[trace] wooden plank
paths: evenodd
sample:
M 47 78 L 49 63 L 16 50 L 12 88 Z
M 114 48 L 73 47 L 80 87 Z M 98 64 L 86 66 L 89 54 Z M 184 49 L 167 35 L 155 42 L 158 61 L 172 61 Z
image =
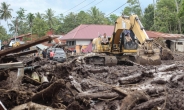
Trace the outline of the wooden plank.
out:
M 57 37 L 53 37 L 47 36 L 46 37 L 42 37 L 42 38 L 35 41 L 30 42 L 19 46 L 17 47 L 11 48 L 6 50 L 0 51 L 0 56 L 3 56 L 11 53 L 18 52 L 25 49 L 35 45 L 43 42 L 50 41 L 55 38 Z
M 6 63 L 0 64 L 0 69 L 4 69 L 13 68 L 19 68 L 24 67 L 23 63 L 21 62 L 15 62 L 11 63 Z

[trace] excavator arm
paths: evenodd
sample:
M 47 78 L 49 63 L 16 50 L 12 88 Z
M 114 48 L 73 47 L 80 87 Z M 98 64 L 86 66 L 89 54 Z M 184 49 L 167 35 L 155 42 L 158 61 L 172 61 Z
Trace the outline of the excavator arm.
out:
M 161 64 L 161 60 L 159 54 L 159 48 L 154 48 L 153 45 L 153 40 L 149 38 L 145 31 L 143 26 L 137 15 L 133 15 L 129 16 L 122 16 L 120 17 L 116 20 L 115 25 L 113 36 L 111 39 L 110 43 L 112 44 L 111 47 L 111 52 L 115 51 L 113 50 L 114 44 L 115 44 L 119 45 L 120 51 L 120 52 L 125 53 L 137 53 L 137 62 L 141 64 L 144 64 L 157 65 Z M 131 39 L 133 39 L 129 45 L 130 45 L 127 49 L 127 46 L 125 37 L 127 37 L 128 36 L 124 33 L 125 31 L 123 30 L 128 30 L 130 31 L 130 35 Z M 140 46 L 141 47 L 135 46 L 139 44 L 137 44 L 134 39 L 137 39 L 140 44 Z

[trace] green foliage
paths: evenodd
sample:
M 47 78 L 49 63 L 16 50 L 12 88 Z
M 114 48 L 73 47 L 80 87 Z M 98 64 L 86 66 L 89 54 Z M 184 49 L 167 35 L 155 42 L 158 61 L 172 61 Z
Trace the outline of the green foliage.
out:
M 49 26 L 49 28 L 52 28 L 54 24 L 54 20 L 53 22 L 54 17 L 54 13 L 55 13 L 52 9 L 48 9 L 47 11 L 46 9 L 46 15 L 45 13 L 44 17 L 46 20 Z
M 154 25 L 154 7 L 151 3 L 151 5 L 147 5 L 149 6 L 145 9 L 144 14 L 142 21 L 144 26 L 146 30 L 151 30 L 153 25 Z
M 0 40 L 5 41 L 9 39 L 9 37 L 6 32 L 5 28 L 2 27 L 4 26 L 0 26 Z
M 132 14 L 135 14 L 139 16 L 140 18 L 141 16 L 141 6 L 140 8 L 138 0 L 129 0 L 126 2 L 130 5 L 128 6 L 126 6 L 123 11 L 122 13 L 125 15 L 129 15 L 128 16 Z
M 183 2 L 179 2 L 181 3 L 181 8 L 180 8 L 178 16 L 181 17 L 183 17 L 184 15 L 184 5 L 184 0 L 183 1 Z
M 53 27 L 55 34 L 61 34 L 65 33 L 65 34 L 72 30 L 81 24 L 103 24 L 114 25 L 114 23 L 118 17 L 116 14 L 111 14 L 110 16 L 106 17 L 104 13 L 101 11 L 95 6 L 91 8 L 87 11 L 81 11 L 77 13 L 72 13 L 74 12 L 69 13 L 66 15 L 60 14 L 56 16 L 55 15 L 55 11 L 51 9 L 47 9 L 44 13 L 30 13 L 27 15 L 25 15 L 25 9 L 21 8 L 17 11 L 16 10 L 17 16 L 11 22 L 11 23 L 7 25 L 11 27 L 10 28 L 9 30 L 11 33 L 15 33 L 16 27 L 17 25 L 17 31 L 19 35 L 31 32 L 36 35 L 40 37 L 44 36 L 49 29 Z M 150 30 L 163 32 L 170 33 L 177 33 L 181 32 L 179 27 L 184 25 L 184 21 L 181 19 L 184 19 L 184 0 L 157 0 L 155 7 L 155 11 L 154 12 L 154 7 L 151 3 L 144 11 L 144 14 L 141 13 L 141 8 L 139 2 L 139 0 L 127 0 L 128 6 L 124 7 L 123 14 L 128 15 L 134 14 L 138 15 L 142 22 L 146 30 Z M 12 17 L 11 16 L 11 11 L 13 10 L 9 8 L 10 5 L 3 2 L 2 4 L 1 2 L 0 13 L 0 19 L 7 20 Z M 1 27 L 1 31 L 5 28 Z M 184 30 L 182 27 L 182 32 L 184 32 Z
M 11 13 L 12 9 L 9 8 L 10 4 L 6 4 L 5 2 L 2 2 L 0 8 L 0 19 L 2 19 L 6 21 L 7 20 L 12 17 Z
M 18 8 L 20 9 L 16 12 L 17 14 L 17 19 L 20 20 L 24 20 L 25 18 L 25 12 L 26 10 L 22 8 Z
M 34 14 L 30 13 L 27 15 L 27 21 L 29 25 L 30 29 L 32 26 L 32 24 L 35 17 L 34 18 Z
M 36 18 L 33 20 L 33 24 L 34 24 L 32 28 L 33 28 L 32 31 L 33 29 L 33 34 L 36 34 L 40 37 L 44 36 L 49 29 L 49 25 L 48 27 L 46 20 L 45 22 L 44 19 Z
M 89 9 L 88 12 L 89 16 L 90 14 L 90 23 L 93 24 L 105 24 L 105 17 L 104 16 L 105 14 L 98 10 L 100 9 L 96 8 L 96 5 L 95 7 L 91 7 L 90 11 Z
M 178 19 L 176 9 L 176 5 L 174 0 L 170 1 L 172 0 L 159 0 L 157 3 L 156 7 L 155 16 L 155 22 L 154 29 L 157 31 L 169 33 L 178 33 Z

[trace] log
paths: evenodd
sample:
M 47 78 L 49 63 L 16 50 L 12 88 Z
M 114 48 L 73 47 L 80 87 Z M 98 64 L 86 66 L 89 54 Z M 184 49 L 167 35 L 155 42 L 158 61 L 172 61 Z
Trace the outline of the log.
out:
M 132 92 L 127 95 L 122 101 L 121 108 L 120 110 L 130 110 L 134 107 L 137 102 L 141 100 L 142 101 L 147 101 L 148 100 L 148 96 L 147 98 L 145 94 L 141 92 L 135 91 L 136 92 Z
M 151 84 L 166 84 L 167 82 L 167 80 L 163 78 L 158 78 L 156 79 L 152 81 L 151 80 Z
M 63 79 L 59 79 L 61 80 L 58 80 L 45 89 L 37 93 L 33 96 L 32 97 L 32 101 L 36 103 L 41 103 L 39 104 L 43 103 L 43 104 L 48 102 L 51 101 L 52 103 L 52 98 L 55 97 L 56 97 L 56 96 L 60 90 L 61 88 L 65 88 L 65 83 Z
M 63 108 L 64 109 L 60 108 L 60 109 L 53 108 L 46 106 L 38 104 L 31 102 L 26 103 L 15 107 L 11 110 L 33 110 L 31 109 L 38 110 L 66 110 Z
M 121 93 L 123 95 L 127 96 L 128 94 L 128 92 L 123 90 L 124 89 L 122 89 L 118 87 L 113 87 L 115 88 L 111 88 L 117 92 Z
M 123 77 L 119 79 L 119 83 L 122 84 L 133 84 L 138 82 L 141 81 L 142 77 L 142 74 L 134 74 L 136 75 L 132 75 L 127 77 Z
M 23 63 L 21 62 L 16 62 L 12 63 L 6 63 L 0 64 L 0 69 L 6 69 L 9 68 L 7 69 L 14 68 L 20 68 L 24 67 Z
M 164 88 L 165 87 L 158 87 L 156 88 L 150 88 L 145 90 L 148 95 L 157 94 L 158 94 L 165 91 Z
M 165 99 L 165 97 L 160 97 L 158 98 L 152 99 L 148 101 L 135 106 L 132 110 L 150 110 L 154 107 L 155 107 L 164 103 Z
M 114 98 L 120 96 L 116 93 L 108 93 L 102 92 L 94 93 L 90 93 L 82 92 L 84 93 L 79 93 L 76 97 L 76 99 L 82 99 L 86 98 L 95 99 L 101 98 L 105 99 L 109 99 Z
M 143 72 L 148 74 L 149 73 L 163 72 L 168 71 L 168 70 L 176 68 L 178 66 L 175 64 L 171 64 L 173 65 L 165 65 L 161 67 L 150 70 Z
M 36 48 L 35 50 L 29 50 L 24 52 L 14 53 L 6 55 L 5 57 L 16 57 L 26 55 L 33 53 L 36 53 L 37 52 Z
M 2 51 L 0 51 L 0 56 L 2 56 L 12 53 L 18 52 L 25 49 L 40 43 L 48 41 L 50 41 L 55 37 L 46 36 L 44 37 L 42 37 L 42 38 L 35 41 L 30 42 L 19 46 L 17 47 L 12 48 Z

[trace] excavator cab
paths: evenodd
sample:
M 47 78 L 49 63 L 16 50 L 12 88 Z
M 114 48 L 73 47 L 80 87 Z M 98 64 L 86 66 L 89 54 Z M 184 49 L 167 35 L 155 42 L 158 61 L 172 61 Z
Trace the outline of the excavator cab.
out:
M 121 33 L 120 38 L 120 46 L 119 44 L 120 48 L 120 52 L 122 52 L 122 48 L 126 49 L 135 50 L 138 48 L 138 44 L 136 43 L 135 34 L 134 35 L 133 31 L 129 30 L 125 30 Z

